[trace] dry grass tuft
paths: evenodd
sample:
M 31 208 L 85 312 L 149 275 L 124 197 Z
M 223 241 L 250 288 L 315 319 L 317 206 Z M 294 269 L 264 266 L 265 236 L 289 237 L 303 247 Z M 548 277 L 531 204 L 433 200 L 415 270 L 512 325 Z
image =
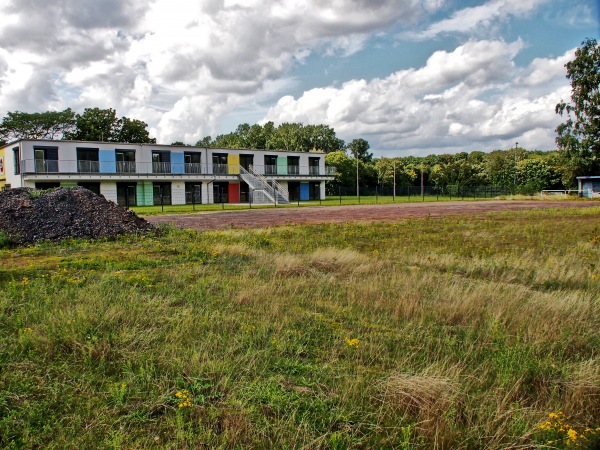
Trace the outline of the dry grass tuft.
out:
M 449 378 L 440 376 L 420 375 L 414 375 L 399 373 L 394 373 L 381 383 L 381 391 L 384 401 L 393 404 L 399 409 L 409 414 L 428 419 L 438 416 L 448 410 L 459 392 L 457 384 Z
M 571 411 L 566 412 L 576 415 L 588 414 L 593 417 L 600 417 L 600 362 L 596 359 L 593 359 L 580 363 L 565 384 L 566 388 L 567 403 Z

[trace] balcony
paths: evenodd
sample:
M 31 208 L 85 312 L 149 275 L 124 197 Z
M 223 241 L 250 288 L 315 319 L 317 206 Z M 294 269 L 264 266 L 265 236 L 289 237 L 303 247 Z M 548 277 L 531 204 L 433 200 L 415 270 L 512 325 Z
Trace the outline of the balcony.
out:
M 299 175 L 300 173 L 300 167 L 297 165 L 288 165 L 288 175 Z
M 320 175 L 320 173 L 319 166 L 309 166 L 309 175 L 316 176 Z
M 277 166 L 275 165 L 265 165 L 264 167 L 265 173 L 264 171 L 265 175 L 276 175 L 277 173 Z

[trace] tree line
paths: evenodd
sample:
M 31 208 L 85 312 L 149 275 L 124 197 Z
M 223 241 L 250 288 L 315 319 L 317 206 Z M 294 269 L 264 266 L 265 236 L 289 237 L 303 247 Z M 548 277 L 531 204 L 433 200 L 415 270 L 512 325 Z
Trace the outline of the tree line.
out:
M 132 143 L 155 143 L 156 139 L 150 138 L 146 123 L 140 120 L 124 117 L 118 118 L 114 109 L 86 108 L 82 114 L 76 114 L 72 109 L 68 108 L 63 111 L 49 111 L 38 113 L 30 113 L 18 111 L 8 112 L 0 124 L 0 145 L 19 139 L 52 139 L 75 140 L 98 141 Z

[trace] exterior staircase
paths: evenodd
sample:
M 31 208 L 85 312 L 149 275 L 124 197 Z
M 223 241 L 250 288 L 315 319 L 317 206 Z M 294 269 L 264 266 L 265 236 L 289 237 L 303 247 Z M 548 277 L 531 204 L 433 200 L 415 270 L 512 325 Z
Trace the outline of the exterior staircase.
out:
M 274 180 L 269 182 L 264 176 L 260 174 L 250 165 L 247 170 L 240 166 L 239 178 L 248 184 L 252 198 L 252 203 L 258 204 L 265 203 L 285 204 L 289 203 L 289 192 Z

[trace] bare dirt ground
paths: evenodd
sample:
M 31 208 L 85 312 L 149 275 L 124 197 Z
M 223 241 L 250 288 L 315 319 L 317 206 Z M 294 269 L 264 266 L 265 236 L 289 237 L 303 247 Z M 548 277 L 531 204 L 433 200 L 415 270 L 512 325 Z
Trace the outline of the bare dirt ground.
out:
M 184 214 L 153 216 L 145 217 L 152 224 L 168 223 L 180 228 L 191 228 L 204 230 L 230 228 L 264 228 L 284 225 L 303 224 L 361 222 L 394 222 L 409 218 L 430 217 L 438 217 L 450 215 L 472 215 L 492 212 L 537 209 L 560 208 L 580 208 L 600 206 L 598 202 L 533 201 L 500 200 L 489 200 L 485 201 L 472 201 L 409 203 L 378 205 L 361 205 L 329 207 L 312 207 L 259 209 L 211 212 L 201 212 L 190 214 Z

